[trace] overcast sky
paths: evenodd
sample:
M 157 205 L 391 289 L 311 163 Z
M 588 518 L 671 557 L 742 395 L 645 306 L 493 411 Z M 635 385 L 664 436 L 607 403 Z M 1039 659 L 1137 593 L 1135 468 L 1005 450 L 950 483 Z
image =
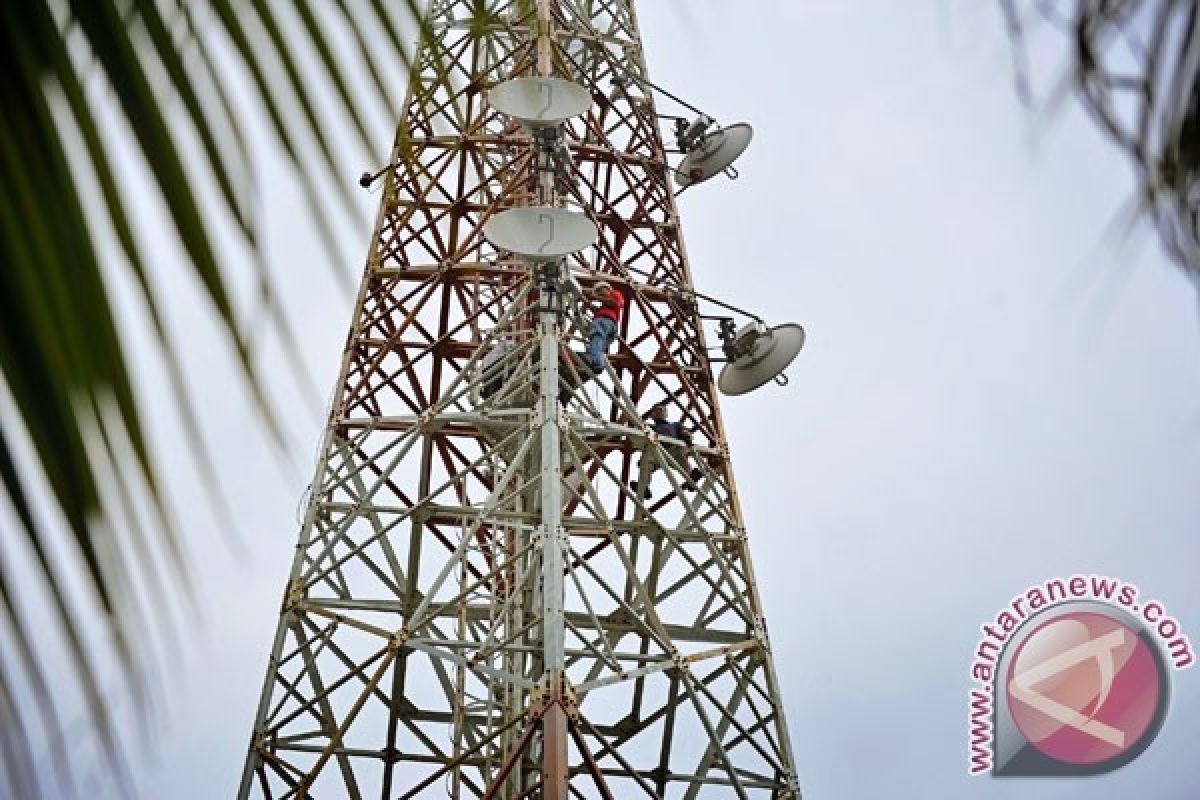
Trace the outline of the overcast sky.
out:
M 1159 599 L 1200 643 L 1197 528 L 1200 521 L 1200 330 L 1195 289 L 1164 259 L 1144 225 L 1123 240 L 1104 237 L 1133 188 L 1125 161 L 1073 105 L 1051 119 L 1029 114 L 1016 100 L 1002 23 L 992 4 L 968 0 L 640 3 L 639 14 L 651 76 L 726 121 L 751 121 L 756 135 L 736 182 L 714 181 L 681 197 L 683 227 L 698 289 L 757 310 L 770 321 L 800 321 L 810 336 L 785 388 L 773 386 L 722 404 L 806 798 L 1191 798 L 1200 784 L 1200 677 L 1177 674 L 1172 705 L 1158 740 L 1136 762 L 1106 777 L 1032 782 L 966 777 L 966 695 L 977 628 L 1026 586 L 1056 575 L 1097 572 L 1131 580 Z M 171 667 L 158 753 L 137 768 L 148 797 L 199 800 L 232 796 L 238 779 L 297 531 L 297 507 L 311 471 L 324 411 L 307 407 L 267 343 L 267 378 L 283 406 L 297 467 L 280 469 L 222 351 L 207 312 L 183 284 L 170 297 L 204 420 L 249 553 L 236 557 L 222 544 L 193 473 L 174 469 L 173 489 L 196 561 L 203 623 L 185 637 L 190 651 Z M 316 247 L 287 172 L 260 140 L 266 245 L 311 370 L 324 393 L 334 380 L 351 308 L 313 257 Z M 180 441 L 148 351 L 134 348 L 165 463 L 174 465 Z M 352 275 L 366 252 L 375 197 L 341 231 Z M 391 141 L 392 121 L 374 121 L 381 148 Z

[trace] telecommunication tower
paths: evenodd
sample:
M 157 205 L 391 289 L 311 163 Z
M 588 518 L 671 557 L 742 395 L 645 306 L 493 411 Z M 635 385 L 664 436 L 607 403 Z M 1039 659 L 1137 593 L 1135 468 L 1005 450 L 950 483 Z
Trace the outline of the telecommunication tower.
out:
M 378 217 L 253 727 L 238 798 L 496 798 L 799 798 L 792 751 L 715 394 L 746 392 L 780 375 L 804 343 L 800 326 L 767 327 L 761 319 L 695 291 L 680 231 L 674 192 L 731 170 L 750 139 L 749 125 L 718 127 L 710 117 L 676 118 L 674 149 L 662 143 L 655 94 L 697 110 L 648 81 L 632 0 L 434 0 L 429 10 L 390 164 L 361 183 L 384 180 Z M 598 365 L 580 356 L 596 285 L 603 280 L 626 298 L 615 341 Z M 715 323 L 718 356 L 710 359 L 704 324 Z M 654 419 L 683 423 L 665 435 Z M 712 361 L 726 362 L 717 382 Z

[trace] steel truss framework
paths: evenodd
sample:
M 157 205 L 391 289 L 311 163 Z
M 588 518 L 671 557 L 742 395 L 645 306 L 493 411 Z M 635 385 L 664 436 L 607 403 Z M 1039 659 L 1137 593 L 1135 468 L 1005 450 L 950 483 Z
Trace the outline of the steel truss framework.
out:
M 636 20 L 629 0 L 439 1 L 429 9 L 429 36 L 419 49 L 331 415 L 306 511 L 239 791 L 239 798 L 380 798 L 747 797 L 798 798 L 793 760 L 698 312 L 676 290 L 692 284 L 653 100 L 624 76 L 645 74 Z M 573 172 L 550 189 L 539 183 L 532 137 L 486 105 L 485 91 L 500 80 L 529 74 L 553 74 L 579 82 L 593 94 L 592 110 L 564 126 Z M 547 201 L 586 213 L 600 229 L 597 244 L 542 273 L 484 241 L 480 226 L 501 209 Z M 588 325 L 578 290 L 603 277 L 628 291 L 627 311 L 604 372 L 589 379 L 573 356 Z M 642 419 L 647 408 L 662 401 L 695 432 L 691 447 L 656 435 Z

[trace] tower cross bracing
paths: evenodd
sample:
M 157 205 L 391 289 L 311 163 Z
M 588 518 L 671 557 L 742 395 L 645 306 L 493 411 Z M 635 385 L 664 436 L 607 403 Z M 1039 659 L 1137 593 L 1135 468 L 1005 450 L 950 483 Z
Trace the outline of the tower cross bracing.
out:
M 799 798 L 792 754 L 718 404 L 654 100 L 644 86 L 645 62 L 630 0 L 434 0 L 417 52 L 328 423 L 310 491 L 239 789 L 239 798 L 498 798 Z M 568 159 L 550 170 L 546 151 L 529 131 L 487 104 L 489 88 L 518 76 L 558 76 L 588 89 L 592 108 L 561 126 Z M 499 212 L 536 204 L 584 213 L 598 228 L 596 243 L 562 260 L 538 265 L 488 243 L 482 227 Z M 602 279 L 626 294 L 626 310 L 603 370 L 593 375 L 577 355 L 590 323 L 584 292 Z M 645 419 L 647 409 L 660 403 L 693 432 L 690 443 L 657 434 Z

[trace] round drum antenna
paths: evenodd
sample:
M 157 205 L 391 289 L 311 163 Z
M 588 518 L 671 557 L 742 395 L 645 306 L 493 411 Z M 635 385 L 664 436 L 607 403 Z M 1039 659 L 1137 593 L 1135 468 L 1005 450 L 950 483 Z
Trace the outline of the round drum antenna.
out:
M 561 78 L 537 76 L 525 76 L 511 79 L 498 84 L 487 92 L 488 101 L 495 109 L 506 115 L 514 118 L 535 131 L 556 127 L 569 118 L 586 113 L 592 102 L 591 94 L 581 85 Z
M 676 181 L 681 187 L 686 187 L 709 179 L 720 173 L 731 169 L 733 163 L 747 148 L 753 136 L 752 126 L 745 123 L 737 123 L 704 136 L 695 147 L 691 149 L 675 171 Z
M 490 218 L 483 226 L 483 234 L 490 243 L 502 250 L 506 250 L 533 262 L 553 261 L 592 245 L 598 237 L 598 231 L 594 223 L 584 214 L 559 208 L 534 206 L 506 210 Z
M 737 333 L 731 345 L 736 355 L 731 362 L 724 366 L 718 378 L 718 387 L 723 394 L 734 396 L 747 393 L 774 379 L 782 377 L 782 373 L 798 355 L 805 342 L 805 331 L 800 325 L 791 323 L 768 328 L 760 323 L 751 323 Z

